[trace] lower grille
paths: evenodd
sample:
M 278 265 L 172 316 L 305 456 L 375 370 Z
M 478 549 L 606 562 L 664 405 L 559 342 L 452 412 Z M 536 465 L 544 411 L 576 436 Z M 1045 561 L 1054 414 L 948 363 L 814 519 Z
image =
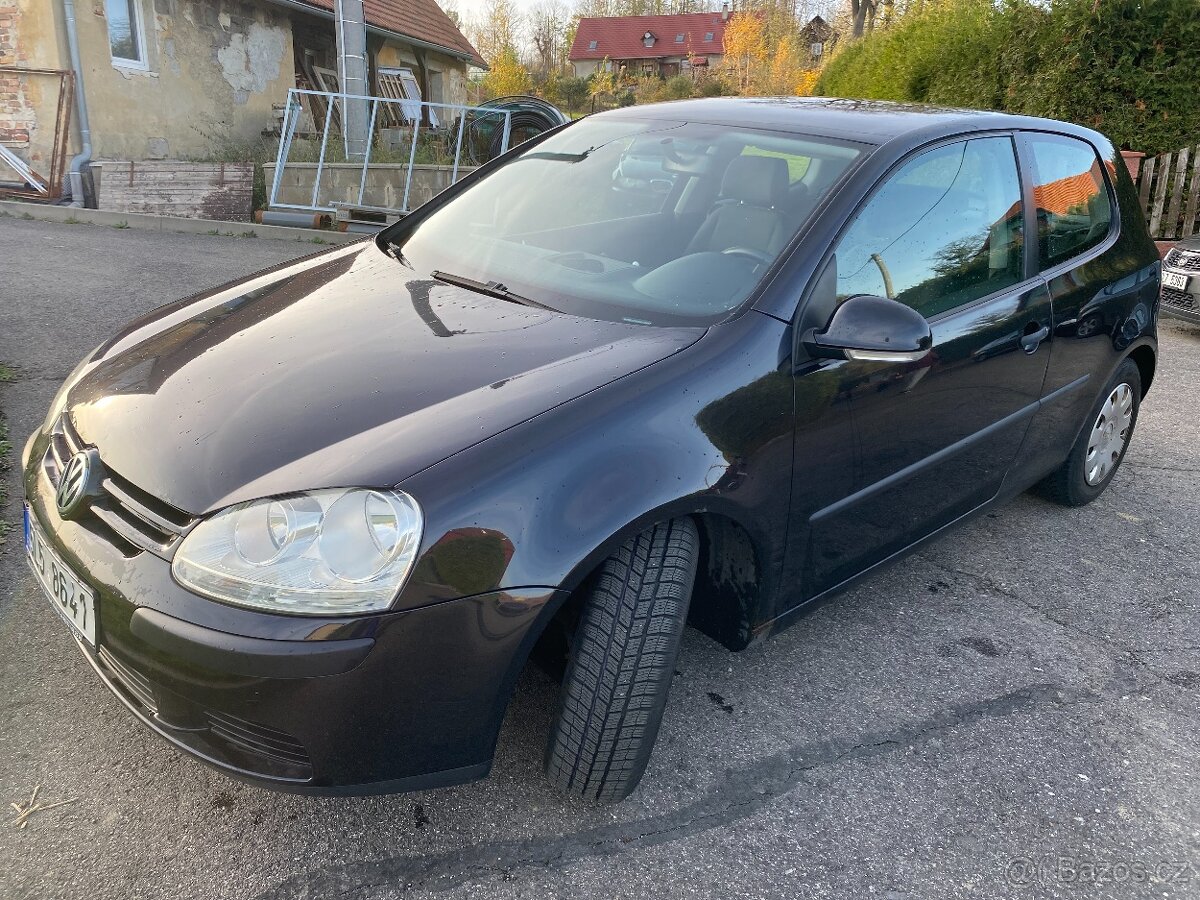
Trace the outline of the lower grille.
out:
M 313 775 L 311 758 L 300 740 L 289 733 L 223 712 L 207 709 L 157 684 L 102 646 L 90 658 L 112 688 L 132 702 L 151 724 L 176 742 L 211 761 L 240 771 L 288 781 L 308 781 Z
M 1197 311 L 1197 298 L 1193 295 L 1186 292 L 1172 288 L 1162 287 L 1162 301 L 1174 307 L 1185 310 L 1193 311 Z
M 110 653 L 105 647 L 101 646 L 96 653 L 100 659 L 119 683 L 131 697 L 152 714 L 157 711 L 157 705 L 150 681 L 140 673 L 127 666 Z
M 302 744 L 290 734 L 223 713 L 208 711 L 207 715 L 213 735 L 256 755 L 269 757 L 288 763 L 305 766 L 310 765 L 310 759 Z

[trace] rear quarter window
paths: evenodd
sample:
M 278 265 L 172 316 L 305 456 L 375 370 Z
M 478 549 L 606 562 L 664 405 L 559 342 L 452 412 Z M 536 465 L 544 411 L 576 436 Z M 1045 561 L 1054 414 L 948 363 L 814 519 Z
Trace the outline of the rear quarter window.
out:
M 1072 259 L 1102 242 L 1109 233 L 1115 213 L 1112 205 L 1105 166 L 1091 145 L 1079 139 L 1055 135 L 1027 134 L 1025 138 L 1031 164 L 1037 230 L 1039 263 L 1043 270 Z

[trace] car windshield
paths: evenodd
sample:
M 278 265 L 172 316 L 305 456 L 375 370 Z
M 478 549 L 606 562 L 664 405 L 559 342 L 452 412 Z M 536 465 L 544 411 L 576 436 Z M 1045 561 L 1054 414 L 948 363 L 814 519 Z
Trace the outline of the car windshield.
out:
M 398 223 L 382 235 L 414 269 L 518 301 L 525 300 L 576 315 L 644 324 L 706 324 L 723 318 L 746 298 L 823 197 L 862 152 L 862 146 L 815 137 L 719 125 L 600 117 L 584 120 L 530 147 L 430 214 Z

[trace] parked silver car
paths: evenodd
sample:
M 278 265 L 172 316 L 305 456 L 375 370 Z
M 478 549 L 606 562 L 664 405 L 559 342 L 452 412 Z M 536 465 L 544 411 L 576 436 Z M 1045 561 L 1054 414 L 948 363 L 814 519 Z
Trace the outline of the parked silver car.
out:
M 1161 310 L 1162 314 L 1200 325 L 1200 235 L 1196 235 L 1181 242 L 1168 253 L 1163 261 Z

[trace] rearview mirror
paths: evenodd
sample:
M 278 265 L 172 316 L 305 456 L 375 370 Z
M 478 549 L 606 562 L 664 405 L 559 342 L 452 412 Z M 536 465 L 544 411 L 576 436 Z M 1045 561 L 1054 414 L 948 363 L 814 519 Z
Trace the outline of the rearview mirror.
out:
M 918 362 L 927 355 L 932 345 L 932 336 L 929 324 L 921 314 L 903 303 L 877 296 L 861 295 L 849 298 L 838 306 L 824 330 L 811 329 L 803 338 L 804 346 L 814 357 L 885 362 Z

